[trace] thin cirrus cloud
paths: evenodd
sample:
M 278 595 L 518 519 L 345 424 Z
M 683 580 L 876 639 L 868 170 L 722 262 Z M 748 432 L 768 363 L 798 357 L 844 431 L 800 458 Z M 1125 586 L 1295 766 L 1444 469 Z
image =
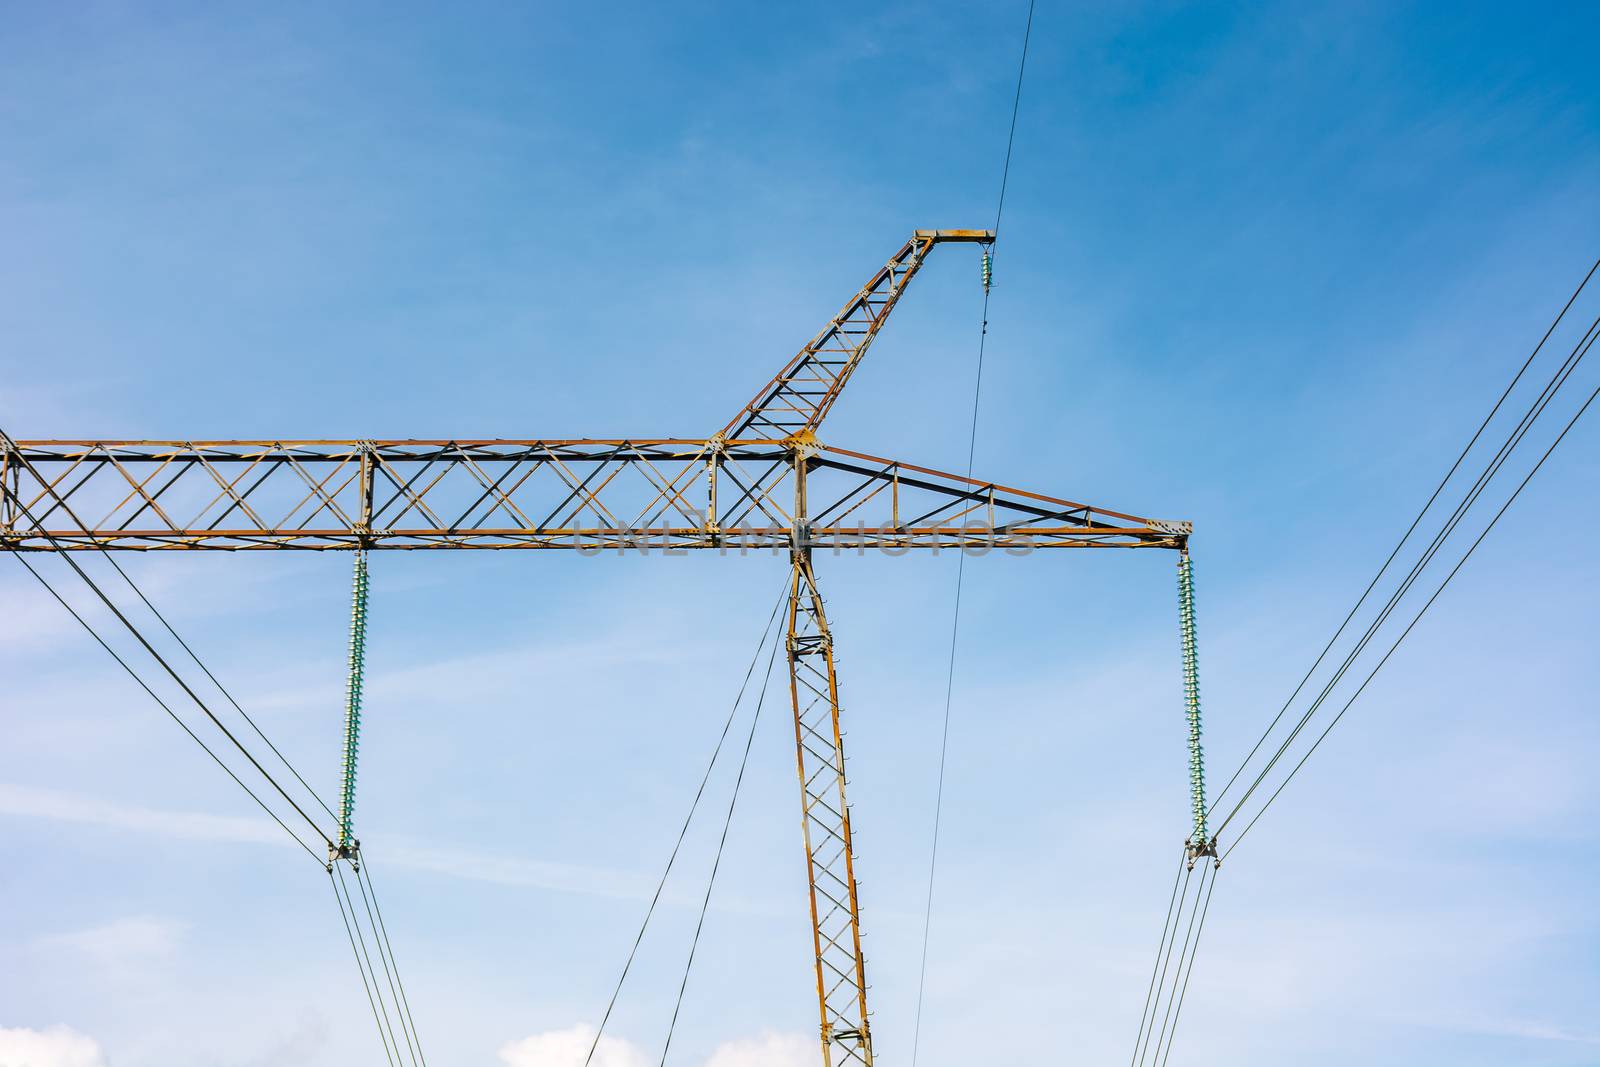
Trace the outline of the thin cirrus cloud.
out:
M 10 783 L 0 783 L 0 816 L 67 822 L 186 840 L 219 843 L 294 847 L 292 841 L 275 827 L 261 819 L 131 806 L 70 792 Z M 588 866 L 550 862 L 417 844 L 398 843 L 384 852 L 379 861 L 412 870 L 441 874 L 473 881 L 609 898 L 638 899 L 648 895 L 648 879 L 633 873 Z

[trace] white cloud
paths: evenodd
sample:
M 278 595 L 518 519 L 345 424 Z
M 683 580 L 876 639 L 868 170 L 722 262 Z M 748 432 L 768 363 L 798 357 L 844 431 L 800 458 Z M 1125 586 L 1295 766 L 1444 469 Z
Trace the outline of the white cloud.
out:
M 726 1042 L 714 1051 L 703 1067 L 812 1067 L 817 1051 L 815 1043 L 798 1034 L 765 1033 L 759 1038 Z M 499 1052 L 500 1061 L 508 1067 L 582 1067 L 595 1035 L 594 1026 L 581 1024 L 568 1029 L 549 1031 L 506 1044 Z M 590 1067 L 647 1067 L 651 1060 L 640 1048 L 624 1039 L 605 1037 L 600 1042 Z
M 106 1067 L 107 1060 L 99 1044 L 93 1039 L 63 1026 L 57 1026 L 43 1031 L 24 1028 L 0 1028 L 0 1067 Z
M 583 1067 L 596 1032 L 593 1026 L 581 1024 L 568 1029 L 549 1031 L 506 1044 L 499 1051 L 499 1060 L 508 1067 Z M 648 1059 L 640 1049 L 623 1039 L 606 1037 L 600 1041 L 589 1067 L 648 1067 Z
M 718 1047 L 707 1062 L 705 1067 L 812 1067 L 818 1056 L 817 1042 L 797 1034 L 768 1033 L 756 1039 L 728 1042 Z

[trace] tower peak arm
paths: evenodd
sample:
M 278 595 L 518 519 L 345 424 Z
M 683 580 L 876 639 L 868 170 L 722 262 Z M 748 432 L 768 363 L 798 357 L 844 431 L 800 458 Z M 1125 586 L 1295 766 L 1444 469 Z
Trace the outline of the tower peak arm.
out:
M 988 230 L 945 230 L 919 229 L 843 307 L 837 315 L 758 392 L 721 431 L 722 438 L 782 440 L 805 431 L 815 431 L 833 405 L 897 302 L 933 247 L 945 243 L 989 244 L 995 235 Z

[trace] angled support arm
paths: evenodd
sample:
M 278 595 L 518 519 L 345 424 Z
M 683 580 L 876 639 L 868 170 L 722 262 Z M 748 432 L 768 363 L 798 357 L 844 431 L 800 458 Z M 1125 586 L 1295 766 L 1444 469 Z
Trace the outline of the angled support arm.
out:
M 812 341 L 799 351 L 720 433 L 724 439 L 783 440 L 798 433 L 816 430 L 848 381 L 897 302 L 933 247 L 942 243 L 991 243 L 994 234 L 983 230 L 920 230 L 877 272 Z

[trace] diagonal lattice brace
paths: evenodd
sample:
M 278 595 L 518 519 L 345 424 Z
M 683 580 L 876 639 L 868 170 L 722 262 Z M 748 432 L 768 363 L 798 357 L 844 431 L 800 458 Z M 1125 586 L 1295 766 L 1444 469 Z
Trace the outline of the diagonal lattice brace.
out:
M 993 241 L 992 232 L 976 230 L 919 230 L 844 306 L 838 314 L 778 372 L 721 432 L 722 438 L 781 440 L 817 429 L 930 251 L 937 244 L 955 242 L 987 244 Z

